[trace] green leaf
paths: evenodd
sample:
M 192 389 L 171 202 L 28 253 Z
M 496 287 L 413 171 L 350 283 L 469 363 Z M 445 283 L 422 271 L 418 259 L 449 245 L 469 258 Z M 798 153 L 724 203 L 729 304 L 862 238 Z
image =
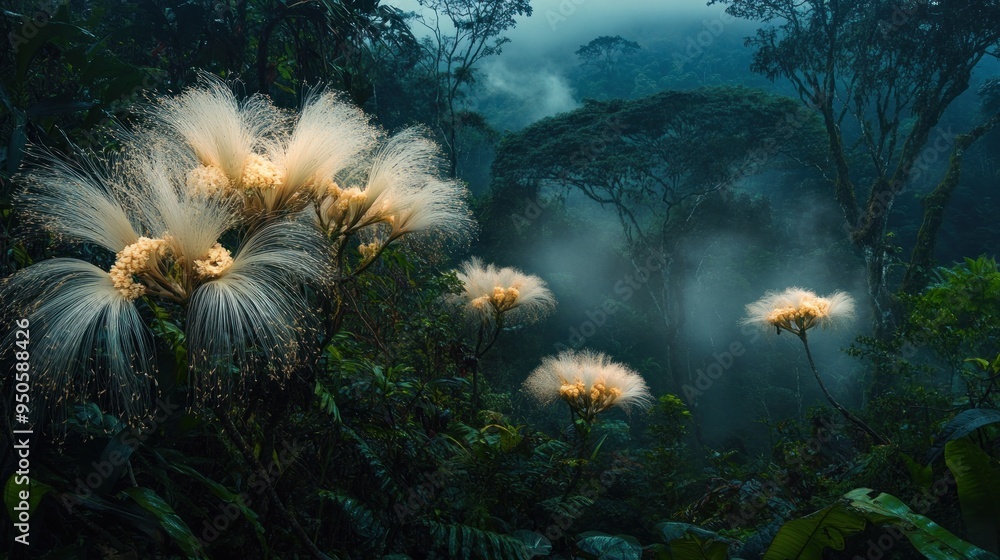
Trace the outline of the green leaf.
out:
M 848 508 L 842 503 L 838 502 L 812 514 L 785 523 L 778 532 L 764 556 L 764 560 L 820 560 L 826 547 L 837 550 L 844 550 L 846 538 L 863 531 L 866 524 L 864 518 Z
M 728 556 L 729 542 L 713 532 L 691 524 L 676 522 L 662 522 L 655 527 L 668 545 L 672 560 L 726 560 Z
M 327 391 L 321 382 L 317 380 L 314 389 L 314 393 L 318 398 L 318 408 L 332 417 L 335 422 L 341 422 L 340 412 L 334 394 Z
M 946 443 L 951 440 L 961 438 L 977 429 L 992 423 L 1000 422 L 1000 411 L 991 409 L 969 409 L 955 416 L 942 430 L 936 439 L 934 444 L 925 456 L 924 463 L 929 464 L 935 460 L 942 452 Z
M 727 560 L 729 547 L 728 543 L 712 538 L 705 538 L 689 533 L 684 538 L 673 540 L 669 544 L 672 560 Z
M 990 456 L 967 438 L 947 442 L 945 453 L 945 461 L 955 478 L 957 484 L 960 503 L 969 541 L 981 547 L 996 552 L 998 544 L 998 530 L 1000 530 L 1000 471 L 991 459 Z
M 921 554 L 932 560 L 998 560 L 997 556 L 979 548 L 961 539 L 924 516 L 914 513 L 899 499 L 889 494 L 881 493 L 874 498 L 870 497 L 871 490 L 861 487 L 846 494 L 845 498 L 850 500 L 850 507 L 860 512 L 870 521 L 879 525 L 892 525 L 901 531 Z
M 933 468 L 929 465 L 922 465 L 918 463 L 911 457 L 907 453 L 899 453 L 910 474 L 912 481 L 921 488 L 929 488 L 933 482 Z
M 435 546 L 447 549 L 449 558 L 459 559 L 510 560 L 528 560 L 529 554 L 523 542 L 509 535 L 504 535 L 462 524 L 443 524 L 431 522 L 431 536 L 435 542 Z
M 51 486 L 28 478 L 28 485 L 15 483 L 19 476 L 15 473 L 10 476 L 5 484 L 4 493 L 4 502 L 7 508 L 7 512 L 11 520 L 16 521 L 19 511 L 14 509 L 17 507 L 22 510 L 21 506 L 23 501 L 27 503 L 27 511 L 29 515 L 34 512 L 44 495 L 53 490 Z M 29 492 L 28 500 L 21 500 L 21 494 L 24 490 Z
M 379 520 L 374 512 L 358 500 L 349 496 L 332 491 L 320 490 L 318 494 L 321 498 L 328 500 L 336 504 L 348 518 L 351 526 L 355 533 L 362 537 L 366 543 L 374 544 L 383 541 L 386 536 L 386 530 Z
M 197 480 L 206 486 L 213 495 L 223 501 L 236 506 L 242 515 L 253 527 L 260 540 L 265 531 L 259 520 L 258 514 L 244 503 L 242 496 L 230 490 L 223 485 L 205 476 L 196 470 L 186 465 L 174 462 L 170 462 L 167 466 L 171 469 L 191 477 Z
M 989 369 L 991 365 L 989 361 L 982 358 L 968 358 L 963 361 L 969 363 L 976 363 L 985 371 Z
M 592 535 L 584 538 L 577 543 L 578 547 L 585 552 L 592 554 L 599 560 L 640 560 L 642 553 L 642 548 L 621 537 L 605 535 Z
M 201 544 L 187 525 L 161 497 L 153 490 L 143 487 L 131 487 L 124 490 L 124 493 L 130 497 L 143 508 L 155 516 L 160 525 L 188 556 L 199 557 L 203 555 Z
M 521 541 L 525 546 L 528 552 L 531 557 L 540 556 L 547 556 L 551 553 L 552 545 L 548 538 L 536 531 L 525 530 L 517 530 L 512 533 L 513 537 Z

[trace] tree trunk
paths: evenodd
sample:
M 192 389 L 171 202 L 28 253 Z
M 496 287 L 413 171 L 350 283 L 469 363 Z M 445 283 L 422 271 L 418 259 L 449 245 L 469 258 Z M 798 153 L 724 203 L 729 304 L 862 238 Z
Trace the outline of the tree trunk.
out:
M 955 189 L 960 182 L 964 152 L 976 141 L 984 136 L 1000 122 L 1000 112 L 990 119 L 966 133 L 956 137 L 945 175 L 933 191 L 923 199 L 924 212 L 923 219 L 899 293 L 912 295 L 923 289 L 927 282 L 928 274 L 934 265 L 934 253 L 939 232 L 943 222 L 944 211 Z

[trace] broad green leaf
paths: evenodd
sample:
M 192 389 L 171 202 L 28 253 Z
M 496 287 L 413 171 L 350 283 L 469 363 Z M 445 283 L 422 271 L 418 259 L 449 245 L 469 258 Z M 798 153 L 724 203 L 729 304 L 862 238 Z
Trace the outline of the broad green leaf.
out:
M 945 453 L 945 460 L 957 483 L 959 499 L 969 541 L 988 550 L 996 552 L 998 543 L 998 529 L 1000 529 L 1000 471 L 987 454 L 967 438 L 947 442 Z
M 143 487 L 131 487 L 124 490 L 124 493 L 130 497 L 143 508 L 155 516 L 160 525 L 188 556 L 197 557 L 202 556 L 202 548 L 200 542 L 187 525 L 162 498 L 151 489 Z
M 764 556 L 764 560 L 818 560 L 822 558 L 823 551 L 828 548 L 844 550 L 846 538 L 863 531 L 866 524 L 864 518 L 848 508 L 842 503 L 836 503 L 821 510 L 803 517 L 789 521 L 782 526 Z
M 933 482 L 933 468 L 929 465 L 921 465 L 906 453 L 899 453 L 910 474 L 912 481 L 921 488 L 929 488 Z
M 594 555 L 599 560 L 640 560 L 642 552 L 642 548 L 620 537 L 605 535 L 588 536 L 580 540 L 576 545 L 583 551 Z
M 253 527 L 258 536 L 264 535 L 264 528 L 259 521 L 258 514 L 252 509 L 246 505 L 240 495 L 231 491 L 223 485 L 205 476 L 196 470 L 186 465 L 178 463 L 171 463 L 167 466 L 176 471 L 196 479 L 206 486 L 213 495 L 222 500 L 237 507 L 242 515 Z
M 846 494 L 845 498 L 850 501 L 850 507 L 861 513 L 870 521 L 879 525 L 893 525 L 901 531 L 921 554 L 932 560 L 998 560 L 997 556 L 973 545 L 959 538 L 929 519 L 912 511 L 899 499 L 889 494 L 881 493 L 873 499 L 870 495 L 873 491 L 861 487 Z
M 100 468 L 101 483 L 94 490 L 97 494 L 104 495 L 111 491 L 122 475 L 130 457 L 139 445 L 139 438 L 137 432 L 131 429 L 123 429 L 110 439 L 102 452 L 97 464 Z
M 957 415 L 945 426 L 937 437 L 934 444 L 924 458 L 925 465 L 931 463 L 940 455 L 948 441 L 961 438 L 975 430 L 992 423 L 1000 422 L 1000 411 L 991 409 L 969 409 Z
M 726 560 L 728 556 L 729 542 L 719 536 L 713 532 L 691 524 L 676 522 L 662 522 L 655 527 L 668 545 L 672 560 Z
M 524 530 L 517 530 L 512 533 L 512 537 L 519 540 L 523 543 L 531 557 L 540 556 L 544 557 L 549 555 L 552 549 L 552 545 L 548 538 L 536 531 Z
M 700 536 L 689 532 L 685 537 L 673 540 L 669 544 L 672 560 L 727 560 L 729 546 L 726 542 L 713 538 Z

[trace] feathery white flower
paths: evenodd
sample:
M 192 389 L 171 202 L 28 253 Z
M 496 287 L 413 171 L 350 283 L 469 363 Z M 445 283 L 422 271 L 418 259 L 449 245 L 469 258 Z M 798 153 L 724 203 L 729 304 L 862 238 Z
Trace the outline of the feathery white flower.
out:
M 187 335 L 190 360 L 200 396 L 209 397 L 228 394 L 231 389 L 251 379 L 233 378 L 234 368 L 241 368 L 239 375 L 251 376 L 258 371 L 285 373 L 299 356 L 300 331 L 306 326 L 309 310 L 298 286 L 304 281 L 319 281 L 326 276 L 325 269 L 327 257 L 322 239 L 308 226 L 292 222 L 275 222 L 258 229 L 240 248 L 227 268 L 195 289 L 189 302 Z
M 105 376 L 113 403 L 122 406 L 128 415 L 142 409 L 141 401 L 148 398 L 148 379 L 153 363 L 145 329 L 134 301 L 143 296 L 187 305 L 189 316 L 186 337 L 194 379 L 210 379 L 218 386 L 217 372 L 246 365 L 273 362 L 284 368 L 292 362 L 306 307 L 299 295 L 299 283 L 327 278 L 325 240 L 316 230 L 296 222 L 276 221 L 257 229 L 234 258 L 219 240 L 238 220 L 231 201 L 188 193 L 183 172 L 169 167 L 169 160 L 146 161 L 136 157 L 104 176 L 57 163 L 35 177 L 23 201 L 34 206 L 35 218 L 51 230 L 76 240 L 100 244 L 115 253 L 115 261 L 108 272 L 76 258 L 43 261 L 13 275 L 3 286 L 4 301 L 18 299 L 34 329 L 44 334 L 46 343 L 33 346 L 32 359 L 37 361 L 38 385 L 65 391 L 86 386 L 94 376 Z M 218 394 L 199 386 L 199 394 Z
M 130 199 L 128 189 L 118 177 L 112 177 L 110 171 L 86 160 L 78 166 L 58 159 L 53 154 L 43 154 L 43 163 L 38 170 L 27 176 L 27 187 L 16 199 L 18 205 L 24 207 L 33 221 L 59 237 L 75 242 L 96 244 L 116 253 L 138 240 L 141 226 L 129 210 Z
M 411 128 L 396 134 L 378 149 L 370 161 L 361 165 L 363 179 L 361 187 L 344 188 L 328 182 L 325 196 L 320 203 L 317 221 L 323 229 L 334 235 L 345 235 L 376 225 L 382 230 L 378 236 L 383 245 L 409 234 L 435 233 L 447 238 L 462 239 L 475 227 L 466 203 L 467 191 L 459 182 L 442 178 L 440 151 L 421 128 Z
M 369 151 L 376 141 L 378 133 L 368 122 L 367 118 L 361 110 L 341 100 L 331 91 L 311 95 L 306 98 L 294 128 L 275 158 L 284 171 L 284 187 L 290 190 L 313 189 L 312 195 L 316 197 L 324 195 L 325 182 L 333 180 L 344 169 L 355 163 L 360 155 Z
M 92 392 L 91 396 L 103 395 L 110 410 L 123 412 L 129 417 L 142 413 L 153 379 L 153 353 L 150 336 L 136 308 L 114 285 L 108 273 L 89 263 L 77 259 L 57 258 L 42 261 L 17 272 L 5 280 L 0 291 L 3 301 L 18 303 L 15 308 L 20 315 L 30 318 L 32 384 L 40 403 L 49 399 L 64 406 L 76 394 Z M 8 348 L 15 342 L 12 331 L 3 344 Z
M 159 103 L 147 111 L 159 125 L 149 131 L 153 134 L 148 141 L 161 143 L 170 137 L 166 130 L 191 150 L 201 165 L 219 168 L 235 185 L 242 181 L 246 161 L 256 152 L 264 149 L 267 139 L 274 134 L 284 122 L 284 118 L 265 97 L 257 95 L 240 102 L 226 83 L 217 78 L 204 74 L 199 85 L 177 96 L 160 98 Z
M 746 306 L 747 315 L 742 321 L 742 325 L 753 326 L 769 331 L 773 329 L 779 334 L 782 329 L 799 336 L 804 335 L 806 331 L 816 326 L 828 327 L 852 320 L 855 315 L 855 306 L 853 298 L 845 292 L 837 292 L 825 297 L 819 297 L 814 292 L 795 287 L 791 287 L 781 292 L 767 292 L 763 298 Z
M 634 406 L 645 408 L 651 404 L 652 398 L 645 382 L 639 374 L 621 364 L 612 361 L 607 355 L 586 350 L 578 351 L 566 350 L 557 355 L 544 358 L 542 364 L 531 373 L 524 384 L 526 390 L 543 405 L 559 400 L 567 402 L 574 412 L 586 419 L 593 420 L 597 414 L 614 406 L 619 406 L 627 410 Z
M 506 324 L 529 323 L 534 322 L 554 309 L 556 301 L 543 280 L 536 276 L 525 274 L 517 269 L 509 267 L 500 268 L 492 264 L 484 266 L 479 258 L 472 258 L 461 266 L 457 276 L 463 284 L 463 292 L 461 297 L 466 313 L 484 321 L 494 321 L 502 316 Z

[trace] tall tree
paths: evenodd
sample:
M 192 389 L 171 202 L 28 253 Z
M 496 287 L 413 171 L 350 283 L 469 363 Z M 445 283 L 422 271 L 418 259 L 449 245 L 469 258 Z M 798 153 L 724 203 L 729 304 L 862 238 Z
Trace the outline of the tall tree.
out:
M 436 124 L 448 154 L 451 172 L 455 173 L 458 156 L 457 136 L 465 117 L 461 100 L 475 81 L 475 67 L 482 59 L 500 53 L 503 45 L 511 40 L 503 34 L 515 25 L 518 17 L 532 15 L 532 9 L 528 0 L 419 0 L 420 5 L 426 9 L 417 20 L 430 32 L 430 36 L 424 43 L 429 74 L 436 76 L 438 83 L 435 105 L 437 111 Z
M 810 157 L 821 150 L 811 147 L 810 138 L 817 138 L 819 124 L 811 113 L 800 108 L 794 100 L 744 88 L 707 88 L 688 92 L 667 91 L 632 101 L 588 101 L 581 109 L 544 119 L 502 141 L 493 168 L 495 197 L 510 198 L 517 188 L 535 189 L 547 186 L 570 186 L 595 202 L 615 210 L 628 244 L 629 255 L 637 274 L 648 274 L 647 259 L 661 257 L 664 261 L 655 273 L 657 278 L 646 283 L 665 332 L 664 345 L 674 391 L 693 380 L 685 379 L 676 337 L 684 324 L 683 297 L 681 291 L 687 280 L 678 247 L 684 236 L 697 229 L 702 205 L 718 196 L 725 196 L 736 179 L 755 172 L 764 164 L 787 157 Z
M 1000 1 L 964 0 L 949 2 L 915 2 L 901 4 L 893 0 L 712 0 L 727 5 L 729 14 L 765 23 L 747 43 L 756 48 L 752 69 L 774 80 L 787 79 L 804 103 L 820 112 L 826 132 L 834 195 L 844 214 L 851 239 L 866 260 L 869 295 L 875 314 L 875 338 L 886 341 L 895 329 L 891 247 L 887 237 L 891 206 L 913 176 L 921 155 L 934 138 L 934 130 L 948 106 L 968 88 L 972 70 L 1000 42 Z M 929 267 L 942 215 L 961 170 L 961 152 L 996 123 L 995 118 L 957 138 L 946 179 L 925 202 L 924 223 L 905 272 L 902 289 L 911 292 L 922 287 L 922 271 Z M 883 384 L 876 367 L 876 388 Z
M 636 42 L 625 39 L 619 35 L 614 36 L 601 36 L 580 47 L 575 53 L 585 65 L 594 67 L 602 74 L 609 78 L 614 75 L 621 58 L 636 52 L 641 48 Z

